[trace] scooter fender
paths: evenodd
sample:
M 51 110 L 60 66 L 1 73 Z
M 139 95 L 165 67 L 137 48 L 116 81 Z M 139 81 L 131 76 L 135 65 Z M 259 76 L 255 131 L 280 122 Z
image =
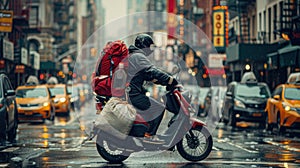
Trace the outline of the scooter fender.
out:
M 190 120 L 192 123 L 192 127 L 194 128 L 198 126 L 206 126 L 206 124 L 202 121 L 196 118 L 192 117 L 191 116 Z

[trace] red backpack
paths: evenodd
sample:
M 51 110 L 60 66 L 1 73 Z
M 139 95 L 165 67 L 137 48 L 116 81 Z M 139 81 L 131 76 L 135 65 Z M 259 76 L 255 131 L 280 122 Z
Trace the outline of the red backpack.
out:
M 127 58 L 128 56 L 128 49 L 126 45 L 123 41 L 119 40 L 106 44 L 103 50 L 100 57 L 97 62 L 95 71 L 92 75 L 92 88 L 95 93 L 101 96 L 110 97 L 112 96 L 112 89 L 111 91 L 112 79 L 113 75 L 116 70 L 116 69 L 121 61 L 124 65 L 126 70 L 128 66 Z M 115 91 L 113 96 L 123 96 L 124 92 L 115 93 Z M 117 94 L 119 95 L 114 95 Z

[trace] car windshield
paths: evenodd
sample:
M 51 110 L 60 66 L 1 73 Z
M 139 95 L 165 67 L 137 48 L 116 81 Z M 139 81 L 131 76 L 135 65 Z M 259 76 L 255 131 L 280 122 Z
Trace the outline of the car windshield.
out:
M 67 89 L 69 93 L 71 93 L 72 96 L 74 96 L 78 95 L 78 88 L 77 87 L 69 86 L 68 85 Z
M 300 88 L 286 88 L 284 93 L 284 97 L 287 99 L 292 100 L 300 100 Z
M 64 87 L 52 87 L 54 88 L 49 88 L 50 91 L 52 95 L 61 95 L 65 94 L 65 92 Z
M 270 97 L 270 94 L 266 86 L 262 85 L 238 85 L 237 88 L 236 93 L 237 91 L 236 95 L 240 97 L 245 97 L 262 98 L 266 98 Z
M 48 96 L 47 91 L 47 89 L 45 88 L 30 88 L 28 89 L 23 89 L 17 90 L 16 97 L 19 98 L 35 98 L 46 97 Z

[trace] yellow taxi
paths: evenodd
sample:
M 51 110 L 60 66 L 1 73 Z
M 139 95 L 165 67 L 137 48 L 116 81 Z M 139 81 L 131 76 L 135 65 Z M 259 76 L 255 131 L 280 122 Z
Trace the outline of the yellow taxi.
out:
M 53 101 L 52 100 L 53 96 L 51 96 L 50 92 L 47 86 L 48 85 L 26 85 L 24 86 L 19 86 L 16 90 L 16 100 L 18 108 L 18 117 L 20 121 L 29 121 L 42 120 L 42 122 L 44 122 L 46 118 L 47 119 L 54 121 L 55 115 L 55 109 L 53 105 Z
M 266 125 L 268 130 L 272 130 L 277 127 L 279 131 L 279 133 L 284 133 L 287 127 L 288 128 L 300 128 L 300 81 L 290 80 L 295 78 L 289 78 L 287 83 L 277 86 L 273 93 L 271 98 L 269 98 L 265 110 L 267 113 Z M 290 75 L 294 77 L 294 74 Z
M 71 104 L 69 94 L 67 90 L 67 86 L 64 84 L 48 84 L 48 87 L 50 91 L 51 95 L 56 96 L 53 99 L 54 104 L 55 108 L 55 112 L 58 113 L 64 113 L 69 114 L 71 108 Z

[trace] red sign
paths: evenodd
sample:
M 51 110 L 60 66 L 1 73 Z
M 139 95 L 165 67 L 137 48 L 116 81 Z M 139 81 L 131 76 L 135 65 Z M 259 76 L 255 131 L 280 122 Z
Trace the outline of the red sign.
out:
M 172 39 L 174 38 L 176 34 L 177 18 L 175 14 L 176 14 L 176 1 L 174 0 L 168 0 L 167 3 L 167 11 L 169 14 L 167 16 L 167 25 L 168 35 L 168 39 Z

